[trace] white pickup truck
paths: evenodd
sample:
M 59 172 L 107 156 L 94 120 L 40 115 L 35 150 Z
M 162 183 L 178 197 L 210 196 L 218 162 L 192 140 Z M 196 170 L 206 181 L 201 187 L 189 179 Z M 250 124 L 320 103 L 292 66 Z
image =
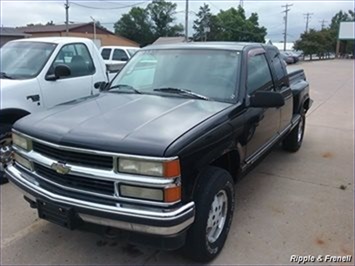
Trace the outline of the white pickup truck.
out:
M 62 103 L 99 93 L 96 83 L 104 82 L 108 82 L 109 80 L 105 64 L 98 50 L 95 45 L 91 40 L 84 38 L 60 37 L 48 37 L 44 38 L 31 38 L 18 40 L 9 42 L 2 47 L 0 51 L 1 59 L 0 72 L 0 183 L 7 181 L 3 176 L 4 168 L 10 159 L 11 151 L 10 147 L 11 141 L 11 127 L 15 121 L 31 113 L 38 112 L 55 106 Z

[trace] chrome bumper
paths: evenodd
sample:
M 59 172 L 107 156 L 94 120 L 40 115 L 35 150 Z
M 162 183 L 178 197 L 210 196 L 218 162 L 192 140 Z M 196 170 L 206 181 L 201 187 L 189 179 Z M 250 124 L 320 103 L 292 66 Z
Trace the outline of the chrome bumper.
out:
M 82 220 L 88 222 L 117 228 L 137 232 L 165 236 L 173 235 L 182 231 L 194 222 L 194 210 L 195 212 L 194 202 L 190 202 L 176 209 L 164 209 L 158 211 L 137 209 L 118 206 L 112 206 L 71 198 L 49 192 L 38 185 L 31 176 L 18 170 L 13 166 L 8 166 L 5 170 L 11 182 L 13 183 L 28 197 L 35 200 L 39 198 L 58 204 L 63 204 L 74 208 Z M 153 224 L 160 224 L 158 226 Z

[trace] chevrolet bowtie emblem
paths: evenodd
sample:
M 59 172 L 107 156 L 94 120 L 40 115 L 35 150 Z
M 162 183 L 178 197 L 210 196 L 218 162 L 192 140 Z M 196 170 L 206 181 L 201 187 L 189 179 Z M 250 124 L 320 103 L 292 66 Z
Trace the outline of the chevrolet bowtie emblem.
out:
M 57 172 L 58 174 L 62 174 L 64 175 L 69 173 L 71 169 L 71 168 L 64 163 L 57 162 L 59 163 L 53 163 L 51 166 L 51 168 Z

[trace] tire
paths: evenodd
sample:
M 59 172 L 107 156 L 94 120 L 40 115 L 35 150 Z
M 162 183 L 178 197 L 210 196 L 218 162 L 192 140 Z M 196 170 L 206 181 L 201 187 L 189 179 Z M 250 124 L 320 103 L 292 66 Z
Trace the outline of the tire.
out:
M 10 136 L 11 136 L 11 128 L 12 126 L 7 124 L 0 125 L 0 144 L 1 146 L 3 145 L 5 141 L 4 140 Z M 8 179 L 5 176 L 5 172 L 1 170 L 0 171 L 0 185 L 7 183 L 8 183 Z M 3 147 L 0 147 L 1 148 Z
M 187 235 L 186 243 L 184 247 L 184 253 L 190 258 L 198 262 L 206 262 L 210 261 L 216 257 L 222 249 L 225 243 L 231 224 L 233 216 L 235 199 L 234 194 L 234 183 L 230 174 L 223 169 L 215 167 L 209 167 L 199 178 L 200 182 L 197 186 L 195 193 L 195 204 L 196 209 L 195 220 Z
M 297 152 L 300 148 L 302 144 L 303 139 L 305 130 L 306 119 L 304 115 L 301 115 L 301 118 L 299 122 L 295 128 L 287 135 L 287 137 L 283 140 L 282 145 L 285 150 L 292 152 Z

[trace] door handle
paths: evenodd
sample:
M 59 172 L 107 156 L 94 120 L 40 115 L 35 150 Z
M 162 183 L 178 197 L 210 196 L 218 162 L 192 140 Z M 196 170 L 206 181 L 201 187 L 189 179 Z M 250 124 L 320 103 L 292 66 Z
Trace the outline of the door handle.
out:
M 37 93 L 37 95 L 30 95 L 26 97 L 27 100 L 31 99 L 33 103 L 34 102 L 39 102 L 40 101 L 40 97 Z

